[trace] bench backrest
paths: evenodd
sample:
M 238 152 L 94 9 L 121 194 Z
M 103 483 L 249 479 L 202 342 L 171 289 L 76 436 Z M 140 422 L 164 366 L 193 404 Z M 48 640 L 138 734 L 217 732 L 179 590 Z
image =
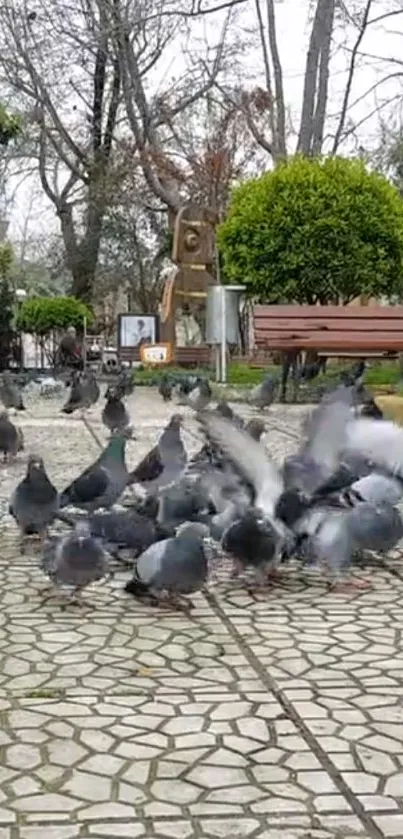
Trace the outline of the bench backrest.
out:
M 253 319 L 255 344 L 258 349 L 273 350 L 313 350 L 335 352 L 339 350 L 376 351 L 390 353 L 403 351 L 403 306 L 308 306 L 286 305 L 259 305 L 254 308 Z

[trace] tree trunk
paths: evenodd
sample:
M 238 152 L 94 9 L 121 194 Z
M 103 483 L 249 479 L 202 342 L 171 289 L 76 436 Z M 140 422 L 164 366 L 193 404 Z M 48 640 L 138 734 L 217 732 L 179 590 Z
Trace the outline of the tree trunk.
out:
M 66 263 L 73 277 L 72 294 L 85 302 L 90 303 L 92 298 L 100 244 L 102 232 L 102 226 L 105 209 L 105 205 L 102 195 L 90 195 L 85 227 L 85 233 L 79 242 L 77 240 L 71 206 L 65 203 L 58 211 L 66 254 Z

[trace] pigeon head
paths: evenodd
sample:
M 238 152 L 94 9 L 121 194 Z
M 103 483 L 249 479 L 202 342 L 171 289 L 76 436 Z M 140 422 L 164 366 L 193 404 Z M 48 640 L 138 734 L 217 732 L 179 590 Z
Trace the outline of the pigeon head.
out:
M 44 463 L 43 458 L 37 455 L 31 454 L 28 459 L 28 473 L 31 477 L 35 474 L 42 473 L 45 471 L 44 467 Z
M 8 418 L 8 414 L 7 410 L 2 410 L 0 413 L 0 420 L 7 420 Z
M 176 430 L 180 429 L 182 425 L 184 417 L 180 414 L 173 414 L 170 420 L 169 424 L 169 428 Z
M 304 513 L 308 507 L 308 500 L 302 491 L 296 488 L 291 488 L 284 491 L 279 498 L 276 505 L 275 514 L 286 526 L 291 527 Z
M 230 419 L 234 418 L 233 417 L 233 412 L 228 403 L 224 401 L 220 401 L 216 406 L 216 410 L 219 414 L 225 418 Z
M 257 442 L 259 442 L 262 436 L 266 431 L 266 425 L 260 418 L 254 418 L 249 421 L 245 427 L 245 431 Z
M 91 532 L 90 525 L 87 519 L 83 519 L 76 522 L 74 536 L 81 545 L 87 539 L 91 537 Z
M 109 402 L 114 401 L 120 401 L 120 394 L 116 386 L 109 386 L 105 394 L 105 397 Z
M 203 539 L 209 536 L 209 530 L 208 526 L 201 522 L 184 522 L 177 528 L 176 533 L 177 537 L 190 538 Z

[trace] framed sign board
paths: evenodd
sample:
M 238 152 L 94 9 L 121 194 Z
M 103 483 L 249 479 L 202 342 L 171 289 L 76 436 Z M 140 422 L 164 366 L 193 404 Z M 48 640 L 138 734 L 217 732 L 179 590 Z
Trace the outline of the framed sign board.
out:
M 157 315 L 151 314 L 124 313 L 118 316 L 118 345 L 119 349 L 125 349 L 140 348 L 145 345 L 155 344 L 159 339 L 159 319 Z
M 156 344 L 143 344 L 140 348 L 140 357 L 143 364 L 150 365 L 169 364 L 172 360 L 172 347 L 171 343 L 160 343 Z

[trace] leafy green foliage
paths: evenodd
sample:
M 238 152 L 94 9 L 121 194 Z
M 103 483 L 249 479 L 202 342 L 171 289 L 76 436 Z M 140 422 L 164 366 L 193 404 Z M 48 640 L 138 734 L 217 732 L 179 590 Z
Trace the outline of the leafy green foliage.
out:
M 75 326 L 78 330 L 82 330 L 84 317 L 87 317 L 87 326 L 91 326 L 94 319 L 92 311 L 82 302 L 73 297 L 35 297 L 24 302 L 19 310 L 17 322 L 17 328 L 23 331 L 42 336 L 49 334 L 54 329 L 65 329 L 69 326 Z
M 14 295 L 9 280 L 9 274 L 13 261 L 13 250 L 10 243 L 6 242 L 0 244 L 0 368 L 5 369 L 8 365 L 13 337 Z
M 250 294 L 265 302 L 310 304 L 336 302 L 346 303 L 362 294 L 377 297 L 403 296 L 403 203 L 396 189 L 381 174 L 367 171 L 363 162 L 340 158 L 308 159 L 298 156 L 257 178 L 244 183 L 234 191 L 227 217 L 218 230 L 218 243 L 222 255 L 226 280 L 246 284 Z
M 7 112 L 3 105 L 0 104 L 0 145 L 5 146 L 21 132 L 21 122 L 19 117 Z
M 5 242 L 0 244 L 0 278 L 3 279 L 8 276 L 13 263 L 14 257 L 13 248 L 9 242 Z

